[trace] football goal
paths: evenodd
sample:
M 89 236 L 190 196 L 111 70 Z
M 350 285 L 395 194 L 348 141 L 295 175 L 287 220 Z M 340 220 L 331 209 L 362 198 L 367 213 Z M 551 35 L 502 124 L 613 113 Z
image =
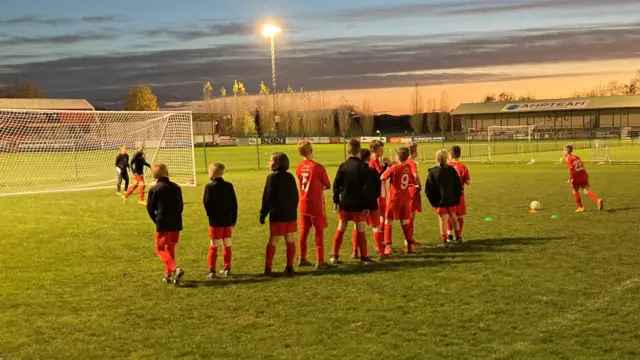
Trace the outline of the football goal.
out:
M 489 143 L 489 158 L 491 162 L 520 162 L 525 161 L 525 154 L 529 155 L 529 164 L 535 163 L 531 141 L 535 139 L 535 131 L 536 125 L 516 125 L 512 126 L 489 126 L 487 139 Z
M 180 185 L 196 185 L 191 112 L 118 112 L 12 110 L 0 109 L 0 196 L 52 192 L 96 189 L 115 186 L 116 178 L 115 159 L 122 144 L 126 145 L 132 158 L 136 142 L 145 142 L 147 163 L 167 163 L 171 179 Z M 147 168 L 144 175 L 151 183 L 151 175 Z

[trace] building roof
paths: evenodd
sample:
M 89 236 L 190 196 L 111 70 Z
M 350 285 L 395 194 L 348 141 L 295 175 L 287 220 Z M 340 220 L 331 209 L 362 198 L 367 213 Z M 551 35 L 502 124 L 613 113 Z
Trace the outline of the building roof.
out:
M 85 110 L 94 111 L 94 108 L 86 99 L 25 99 L 0 98 L 0 109 L 18 109 L 41 110 Z
M 480 103 L 468 103 L 459 105 L 451 114 L 454 115 L 475 115 L 505 113 L 540 112 L 557 111 L 611 109 L 634 108 L 640 108 L 640 96 L 603 96 L 599 97 L 590 97 L 563 99 L 528 100 L 504 102 Z

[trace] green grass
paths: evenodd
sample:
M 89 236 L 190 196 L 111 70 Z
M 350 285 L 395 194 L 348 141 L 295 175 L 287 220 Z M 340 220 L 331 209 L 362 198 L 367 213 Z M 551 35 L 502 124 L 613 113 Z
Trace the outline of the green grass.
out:
M 226 178 L 234 183 L 240 198 L 240 216 L 233 240 L 235 277 L 206 281 L 207 221 L 201 204 L 202 186 L 206 181 L 203 158 L 197 157 L 199 187 L 185 187 L 184 229 L 177 254 L 178 264 L 187 270 L 185 288 L 161 285 L 163 266 L 153 251 L 154 228 L 143 209 L 133 201 L 126 205 L 110 190 L 9 197 L 0 197 L 1 241 L 0 266 L 3 275 L 0 281 L 0 359 L 325 359 L 348 358 L 433 359 L 632 359 L 640 358 L 640 244 L 638 240 L 638 166 L 588 165 L 593 190 L 606 200 L 608 211 L 601 212 L 584 196 L 587 212 L 578 215 L 566 182 L 567 169 L 560 165 L 469 165 L 474 184 L 466 192 L 469 211 L 465 227 L 469 248 L 442 250 L 433 247 L 438 238 L 437 221 L 431 210 L 421 214 L 416 224 L 416 237 L 427 244 L 411 256 L 403 256 L 367 269 L 352 262 L 326 274 L 314 274 L 301 269 L 295 278 L 264 278 L 258 275 L 263 270 L 267 228 L 258 224 L 258 208 L 266 170 L 235 170 L 255 154 L 255 148 L 210 148 L 208 161 L 224 161 L 229 166 Z M 317 146 L 318 160 L 326 163 L 331 177 L 342 157 L 341 147 Z M 527 212 L 530 201 L 539 199 L 544 209 L 533 216 Z M 284 269 L 284 246 L 279 246 L 274 269 Z M 332 238 L 336 216 L 329 214 L 330 229 L 325 232 L 327 246 Z M 345 241 L 342 256 L 349 257 L 349 241 Z M 288 151 L 296 163 L 293 147 L 279 147 Z M 400 244 L 400 229 L 394 231 L 396 245 Z M 559 153 L 549 153 L 549 159 L 559 158 Z M 423 175 L 430 164 L 420 164 Z M 274 148 L 262 148 L 267 154 Z

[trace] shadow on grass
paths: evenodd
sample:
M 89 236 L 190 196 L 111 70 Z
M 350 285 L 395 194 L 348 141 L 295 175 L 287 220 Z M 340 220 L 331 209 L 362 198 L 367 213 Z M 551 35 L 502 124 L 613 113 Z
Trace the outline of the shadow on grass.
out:
M 640 210 L 640 207 L 626 207 L 622 208 L 618 208 L 608 209 L 603 210 L 607 213 L 615 214 L 616 213 L 633 211 Z
M 468 242 L 468 246 L 471 247 L 477 246 L 494 247 L 514 245 L 542 245 L 547 243 L 551 241 L 560 240 L 566 239 L 566 237 L 511 237 L 507 238 L 496 238 L 492 239 L 470 240 Z
M 355 263 L 345 263 L 328 270 L 316 271 L 305 271 L 297 272 L 292 275 L 276 272 L 269 276 L 258 274 L 237 274 L 227 278 L 220 278 L 212 280 L 185 280 L 178 286 L 182 288 L 219 287 L 233 285 L 252 284 L 310 276 L 341 276 L 358 275 L 379 272 L 384 272 L 403 271 L 409 269 L 477 263 L 482 261 L 478 259 L 449 260 L 425 261 L 422 257 L 413 255 L 399 260 L 391 260 L 369 265 L 362 265 Z M 414 262 L 409 260 L 414 258 Z

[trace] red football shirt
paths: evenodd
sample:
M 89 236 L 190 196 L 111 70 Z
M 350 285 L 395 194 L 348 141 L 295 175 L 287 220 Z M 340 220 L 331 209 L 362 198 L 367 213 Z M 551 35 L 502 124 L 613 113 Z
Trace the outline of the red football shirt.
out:
M 416 180 L 419 176 L 418 172 L 418 168 L 416 163 L 412 157 L 409 157 L 406 162 L 414 178 L 414 185 L 409 188 L 409 194 L 412 196 L 419 196 L 419 194 L 420 184 L 417 184 Z M 418 187 L 415 186 L 416 184 Z
M 570 175 L 570 179 L 578 182 L 586 180 L 588 177 L 588 175 L 581 159 L 577 156 L 568 153 L 567 158 L 567 164 L 569 169 Z
M 375 157 L 371 157 L 369 164 L 370 168 L 374 168 L 378 173 L 383 173 L 383 167 L 381 159 Z M 385 199 L 386 197 L 386 184 L 383 182 L 381 186 L 380 198 Z
M 464 192 L 465 183 L 466 185 L 471 180 L 468 168 L 463 164 L 457 161 L 450 161 L 447 165 L 453 166 L 458 174 L 461 180 L 463 189 L 463 194 Z
M 325 209 L 323 191 L 332 187 L 326 171 L 324 167 L 314 161 L 304 159 L 297 167 L 296 172 L 299 182 L 300 195 L 299 206 L 300 215 L 316 216 L 325 215 Z
M 409 191 L 409 189 L 415 186 L 415 179 L 412 172 L 407 164 L 397 164 L 387 169 L 382 176 L 382 180 L 390 180 L 390 185 L 389 206 L 393 206 L 393 204 L 404 203 L 404 202 L 409 203 L 411 198 Z

